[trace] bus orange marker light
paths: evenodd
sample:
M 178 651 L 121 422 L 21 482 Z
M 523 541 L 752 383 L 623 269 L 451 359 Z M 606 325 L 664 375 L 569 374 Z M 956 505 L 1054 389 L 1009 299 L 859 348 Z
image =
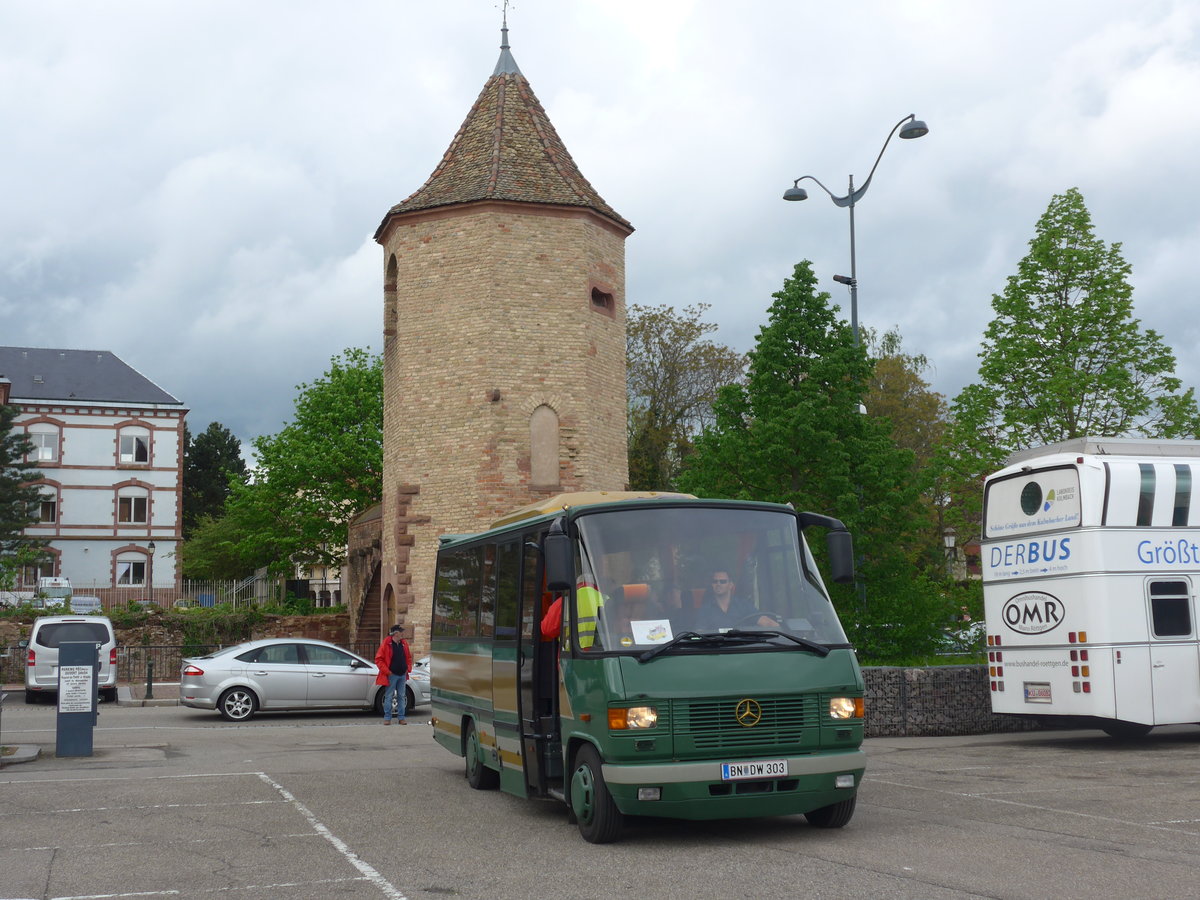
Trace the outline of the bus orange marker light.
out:
M 1087 631 L 1080 631 L 1078 634 L 1080 644 L 1081 643 L 1087 643 Z
M 610 730 L 625 730 L 627 727 L 627 709 L 623 708 L 610 708 L 608 711 L 608 726 Z
M 592 719 L 592 715 L 589 713 L 582 713 L 579 717 L 581 721 L 585 722 L 590 722 Z

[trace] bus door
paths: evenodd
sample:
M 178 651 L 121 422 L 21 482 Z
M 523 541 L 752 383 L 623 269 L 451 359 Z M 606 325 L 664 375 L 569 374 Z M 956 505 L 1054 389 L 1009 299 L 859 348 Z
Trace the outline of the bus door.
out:
M 541 639 L 540 622 L 552 599 L 544 589 L 545 577 L 540 548 L 542 533 L 528 532 L 523 537 L 523 552 L 520 643 L 518 652 L 523 759 L 528 792 L 536 796 L 544 796 L 552 786 L 561 781 L 561 755 L 557 714 L 557 666 L 559 641 Z
M 1150 659 L 1154 717 L 1155 724 L 1200 722 L 1200 655 L 1198 651 L 1191 583 L 1187 578 L 1175 577 L 1148 580 L 1147 586 L 1150 626 Z
M 513 763 L 521 757 L 521 721 L 519 703 L 520 668 L 518 646 L 521 621 L 519 617 L 521 553 L 519 536 L 514 536 L 485 550 L 485 595 L 489 584 L 495 583 L 495 631 L 492 649 L 492 664 L 493 718 L 499 759 L 501 788 L 522 797 L 526 793 L 524 776 Z M 488 558 L 494 549 L 494 562 Z

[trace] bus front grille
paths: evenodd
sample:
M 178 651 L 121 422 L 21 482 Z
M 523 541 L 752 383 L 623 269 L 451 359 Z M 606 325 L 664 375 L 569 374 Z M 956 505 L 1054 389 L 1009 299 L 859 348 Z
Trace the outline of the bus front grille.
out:
M 757 699 L 758 708 L 739 721 L 738 712 L 739 699 L 675 701 L 672 711 L 672 731 L 677 752 L 687 753 L 689 748 L 697 752 L 710 752 L 716 750 L 745 751 L 751 750 L 772 751 L 797 750 L 816 745 L 819 741 L 819 704 L 817 696 Z M 759 709 L 762 717 L 755 719 L 755 714 Z

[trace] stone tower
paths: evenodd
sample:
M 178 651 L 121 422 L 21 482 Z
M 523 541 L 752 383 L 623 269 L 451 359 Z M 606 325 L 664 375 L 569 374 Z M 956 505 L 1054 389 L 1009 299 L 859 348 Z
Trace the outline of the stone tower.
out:
M 435 170 L 420 189 L 387 212 L 374 237 L 384 248 L 384 469 L 380 623 L 408 622 L 415 648 L 427 647 L 438 536 L 484 530 L 500 514 L 564 490 L 622 490 L 627 484 L 624 241 L 633 227 L 607 204 L 579 171 L 511 54 L 504 27 L 499 62 Z

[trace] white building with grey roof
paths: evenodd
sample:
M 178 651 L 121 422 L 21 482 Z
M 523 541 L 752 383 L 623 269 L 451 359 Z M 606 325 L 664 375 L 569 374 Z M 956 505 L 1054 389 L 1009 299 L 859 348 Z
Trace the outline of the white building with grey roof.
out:
M 177 549 L 180 539 L 185 406 L 176 398 L 110 352 L 22 347 L 0 347 L 0 400 L 21 410 L 13 426 L 26 432 L 34 448 L 29 461 L 39 466 L 42 497 L 39 522 L 26 532 L 49 543 L 50 558 L 43 566 L 23 572 L 17 589 L 31 590 L 40 576 L 68 576 L 76 593 L 100 595 L 106 608 L 132 600 L 154 599 L 153 590 L 160 589 L 164 600 L 173 595 L 178 582 Z

